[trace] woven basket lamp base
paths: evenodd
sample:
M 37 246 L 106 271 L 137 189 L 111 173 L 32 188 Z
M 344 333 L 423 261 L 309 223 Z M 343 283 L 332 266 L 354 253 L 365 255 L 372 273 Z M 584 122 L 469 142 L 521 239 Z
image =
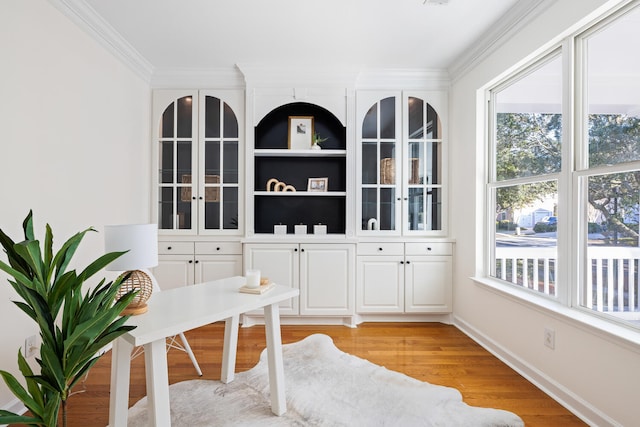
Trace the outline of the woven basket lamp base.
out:
M 123 281 L 116 296 L 116 300 L 133 290 L 137 290 L 138 292 L 132 302 L 122 311 L 121 315 L 138 315 L 147 312 L 148 308 L 146 303 L 151 296 L 153 285 L 151 278 L 145 272 L 138 270 L 125 272 L 124 276 L 129 275 L 127 279 Z
M 138 305 L 134 307 L 130 305 L 125 308 L 121 313 L 122 316 L 129 315 L 139 315 L 144 313 L 148 311 L 148 307 L 146 303 L 142 304 L 144 305 Z

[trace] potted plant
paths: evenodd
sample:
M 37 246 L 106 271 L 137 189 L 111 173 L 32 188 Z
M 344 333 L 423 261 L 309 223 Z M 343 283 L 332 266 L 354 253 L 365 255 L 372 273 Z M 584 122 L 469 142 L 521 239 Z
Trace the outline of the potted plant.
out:
M 318 150 L 321 149 L 321 143 L 329 139 L 327 138 L 323 138 L 318 134 L 320 133 L 314 133 L 312 143 L 312 147 L 310 148 Z
M 23 301 L 14 301 L 17 306 L 37 323 L 42 341 L 39 356 L 35 358 L 41 372 L 35 374 L 19 349 L 18 354 L 18 365 L 26 384 L 26 388 L 11 374 L 5 371 L 0 372 L 7 386 L 29 411 L 31 415 L 19 415 L 0 409 L 0 424 L 19 423 L 40 426 L 57 426 L 61 414 L 62 425 L 66 426 L 66 403 L 75 384 L 85 376 L 101 355 L 100 350 L 109 343 L 134 327 L 124 325 L 129 316 L 119 317 L 121 312 L 135 296 L 135 292 L 128 293 L 113 302 L 124 277 L 108 283 L 103 279 L 92 289 L 82 293 L 85 281 L 125 252 L 109 253 L 99 257 L 78 274 L 75 270 L 67 271 L 67 267 L 85 234 L 95 229 L 89 228 L 74 235 L 65 242 L 54 256 L 53 249 L 53 232 L 47 223 L 43 248 L 34 237 L 32 215 L 30 211 L 23 223 L 24 241 L 16 243 L 0 229 L 0 243 L 7 255 L 9 264 L 0 261 L 0 268 L 12 277 L 8 281 Z

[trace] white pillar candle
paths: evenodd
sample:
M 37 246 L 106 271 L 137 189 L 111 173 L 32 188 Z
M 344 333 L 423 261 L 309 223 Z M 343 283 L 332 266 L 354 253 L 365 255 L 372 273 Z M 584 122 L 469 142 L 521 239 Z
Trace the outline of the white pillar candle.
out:
M 246 271 L 246 287 L 251 288 L 257 288 L 260 286 L 260 282 L 261 276 L 260 270 L 254 269 L 250 269 Z

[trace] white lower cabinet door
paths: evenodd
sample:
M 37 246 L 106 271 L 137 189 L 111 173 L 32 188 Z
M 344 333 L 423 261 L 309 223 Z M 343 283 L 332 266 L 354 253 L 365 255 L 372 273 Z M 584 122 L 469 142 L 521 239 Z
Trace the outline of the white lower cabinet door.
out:
M 159 264 L 152 271 L 155 278 L 161 290 L 166 290 L 189 285 L 194 284 L 194 259 L 193 255 L 178 255 L 168 255 L 159 257 Z
M 355 298 L 355 245 L 349 244 L 300 244 L 300 315 L 339 315 L 350 316 L 354 314 Z
M 195 283 L 206 282 L 236 276 L 240 276 L 244 275 L 242 271 L 242 255 L 201 255 L 196 257 L 195 272 Z
M 358 256 L 358 263 L 357 288 L 356 290 L 357 302 L 357 313 L 400 313 L 404 311 L 404 256 Z
M 452 311 L 452 291 L 451 287 L 452 277 L 452 256 L 413 256 L 406 258 L 405 266 L 406 270 L 405 307 L 405 312 L 422 312 L 447 313 Z
M 269 280 L 277 284 L 299 289 L 299 244 L 246 244 L 244 250 L 244 264 L 246 269 L 259 269 L 262 277 L 268 277 Z M 299 298 L 292 298 L 280 304 L 280 314 L 285 315 L 295 315 L 299 314 Z

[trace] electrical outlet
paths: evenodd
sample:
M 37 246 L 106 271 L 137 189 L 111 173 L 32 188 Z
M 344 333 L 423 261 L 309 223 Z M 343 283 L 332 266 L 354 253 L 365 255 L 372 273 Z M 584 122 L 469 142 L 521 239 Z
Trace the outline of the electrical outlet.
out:
M 34 335 L 27 337 L 25 340 L 24 353 L 26 359 L 35 355 L 37 351 L 39 346 L 38 343 L 38 335 Z
M 551 349 L 555 349 L 555 331 L 551 329 L 547 328 L 545 328 L 544 333 L 544 345 Z

